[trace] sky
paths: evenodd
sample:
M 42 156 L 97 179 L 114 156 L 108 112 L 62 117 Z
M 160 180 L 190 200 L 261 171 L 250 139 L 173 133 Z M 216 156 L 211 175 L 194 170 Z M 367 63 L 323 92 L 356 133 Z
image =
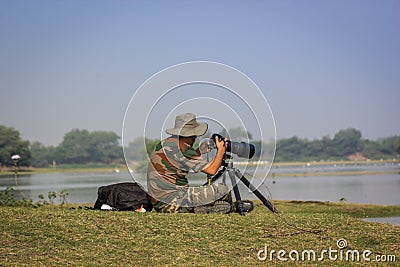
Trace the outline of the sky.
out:
M 170 66 L 190 61 L 210 61 L 228 65 L 247 75 L 260 89 L 270 105 L 275 121 L 277 138 L 299 137 L 311 139 L 334 135 L 339 130 L 351 127 L 360 130 L 364 138 L 376 139 L 400 134 L 399 116 L 400 112 L 400 1 L 353 1 L 225 1 L 38 1 L 0 0 L 0 125 L 17 128 L 25 140 L 41 142 L 46 145 L 57 145 L 62 141 L 64 134 L 73 129 L 86 129 L 92 131 L 113 131 L 121 136 L 124 116 L 131 98 L 141 85 L 153 75 Z

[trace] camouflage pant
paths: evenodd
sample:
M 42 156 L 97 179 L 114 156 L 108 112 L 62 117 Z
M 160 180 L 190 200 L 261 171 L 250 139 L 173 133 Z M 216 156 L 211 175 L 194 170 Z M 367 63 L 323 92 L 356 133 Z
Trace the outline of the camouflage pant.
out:
M 232 203 L 232 198 L 228 186 L 224 184 L 214 184 L 210 186 L 190 187 L 185 187 L 179 188 L 178 192 L 176 197 L 174 197 L 170 204 L 161 202 L 157 203 L 154 208 L 157 212 L 170 213 L 189 213 L 193 212 L 194 206 L 198 206 L 205 205 L 212 203 L 217 200 L 223 200 Z

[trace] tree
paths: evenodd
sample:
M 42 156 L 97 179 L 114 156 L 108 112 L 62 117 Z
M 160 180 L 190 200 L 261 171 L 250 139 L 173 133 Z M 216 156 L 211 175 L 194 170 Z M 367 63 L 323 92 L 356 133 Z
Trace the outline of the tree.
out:
M 48 148 L 43 144 L 39 142 L 33 142 L 30 146 L 30 148 L 32 156 L 32 166 L 37 167 L 46 167 L 50 165 L 49 158 L 49 151 L 50 149 Z
M 131 161 L 147 161 L 148 157 L 153 152 L 155 147 L 160 141 L 159 139 L 151 139 L 142 137 L 138 137 L 129 143 L 127 147 L 125 147 L 125 154 L 128 160 Z
M 116 133 L 112 132 L 102 131 L 95 131 L 90 133 L 89 149 L 89 153 L 91 157 L 91 161 L 96 162 L 108 163 L 113 161 L 118 158 L 122 158 L 123 157 L 121 148 L 118 143 L 119 137 Z
M 396 142 L 397 142 L 399 137 L 397 136 L 391 136 L 393 137 L 388 137 L 381 140 L 380 139 L 381 146 L 382 144 L 382 149 L 384 154 L 389 154 L 394 155 L 396 152 Z
M 396 150 L 395 148 L 396 153 L 400 154 L 400 136 L 398 136 L 396 140 L 396 146 L 395 144 Z
M 382 149 L 381 144 L 380 146 L 379 142 L 370 140 L 362 140 L 361 143 L 362 151 L 361 151 L 364 156 L 371 159 L 376 158 L 382 157 L 382 152 L 381 154 Z
M 18 164 L 24 166 L 29 166 L 31 162 L 31 153 L 29 149 L 29 141 L 23 140 L 21 139 L 19 131 L 11 127 L 7 127 L 0 124 L 0 165 L 12 166 L 13 164 L 12 159 L 11 161 L 11 156 L 16 154 L 20 155 L 21 159 L 20 159 Z
M 144 159 L 146 154 L 145 147 L 145 138 L 143 137 L 138 137 L 133 140 L 134 141 L 129 142 L 128 146 L 124 147 L 124 151 L 125 155 L 129 161 L 140 161 Z
M 143 137 L 137 137 L 125 147 L 124 146 L 124 151 L 129 167 L 133 169 L 138 172 L 146 172 L 150 154 L 153 152 L 156 146 L 161 141 L 158 139 L 151 139 Z
M 288 161 L 303 160 L 304 156 L 304 152 L 307 144 L 307 140 L 298 138 L 299 137 L 295 136 L 294 137 L 286 139 L 282 139 L 277 141 L 276 155 L 275 158 L 278 161 Z
M 331 151 L 334 157 L 335 156 L 342 157 L 347 156 L 356 152 L 359 152 L 361 149 L 360 141 L 361 139 L 361 132 L 353 128 L 347 128 L 349 129 L 341 130 L 335 134 L 334 138 L 332 139 L 331 146 Z
M 86 163 L 90 162 L 90 154 L 89 150 L 90 146 L 90 133 L 86 130 L 75 129 L 65 134 L 64 138 L 59 148 L 64 152 L 64 159 L 65 163 Z
M 307 159 L 312 160 L 317 160 L 326 156 L 326 144 L 324 140 L 314 140 L 307 143 L 305 148 L 304 155 Z
M 101 131 L 90 132 L 86 130 L 73 129 L 65 135 L 62 143 L 56 150 L 54 154 L 57 158 L 62 154 L 61 163 L 74 164 L 84 164 L 92 162 L 106 163 L 110 163 L 117 159 L 122 160 L 122 150 L 119 144 L 119 136 L 113 132 Z

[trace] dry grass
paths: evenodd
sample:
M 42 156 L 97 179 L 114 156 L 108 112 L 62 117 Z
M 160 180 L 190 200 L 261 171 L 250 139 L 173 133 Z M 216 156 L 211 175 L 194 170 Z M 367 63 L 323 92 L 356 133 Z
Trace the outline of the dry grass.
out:
M 297 250 L 311 249 L 318 251 L 336 247 L 337 240 L 345 237 L 351 249 L 372 250 L 374 258 L 376 254 L 396 255 L 396 259 L 400 260 L 400 227 L 361 221 L 355 217 L 400 215 L 399 206 L 358 205 L 342 203 L 296 202 L 278 202 L 277 206 L 286 222 L 275 216 L 258 203 L 252 213 L 242 216 L 235 214 L 226 215 L 212 214 L 205 215 L 187 214 L 169 214 L 95 211 L 56 206 L 45 206 L 37 208 L 21 207 L 0 207 L 0 263 L 5 266 L 61 266 L 69 264 L 73 266 L 188 266 L 266 266 L 270 261 L 258 261 L 257 252 L 267 246 L 272 249 Z M 313 261 L 290 262 L 301 266 L 318 265 L 337 266 L 362 265 L 366 262 L 357 263 L 325 259 L 325 262 Z M 279 261 L 274 255 L 273 265 L 286 265 L 289 263 Z M 309 229 L 321 231 L 312 234 Z M 387 263 L 392 266 L 396 264 Z

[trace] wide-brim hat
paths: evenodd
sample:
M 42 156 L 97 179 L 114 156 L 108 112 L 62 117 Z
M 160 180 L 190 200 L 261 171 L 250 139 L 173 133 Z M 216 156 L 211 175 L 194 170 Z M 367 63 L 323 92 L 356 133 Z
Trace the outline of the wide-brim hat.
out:
M 197 122 L 196 117 L 194 114 L 190 113 L 186 113 L 184 114 L 176 115 L 174 128 L 167 129 L 166 132 L 167 133 L 172 135 L 176 135 L 185 137 L 192 136 L 201 136 L 205 134 L 208 128 L 208 124 L 207 123 Z

